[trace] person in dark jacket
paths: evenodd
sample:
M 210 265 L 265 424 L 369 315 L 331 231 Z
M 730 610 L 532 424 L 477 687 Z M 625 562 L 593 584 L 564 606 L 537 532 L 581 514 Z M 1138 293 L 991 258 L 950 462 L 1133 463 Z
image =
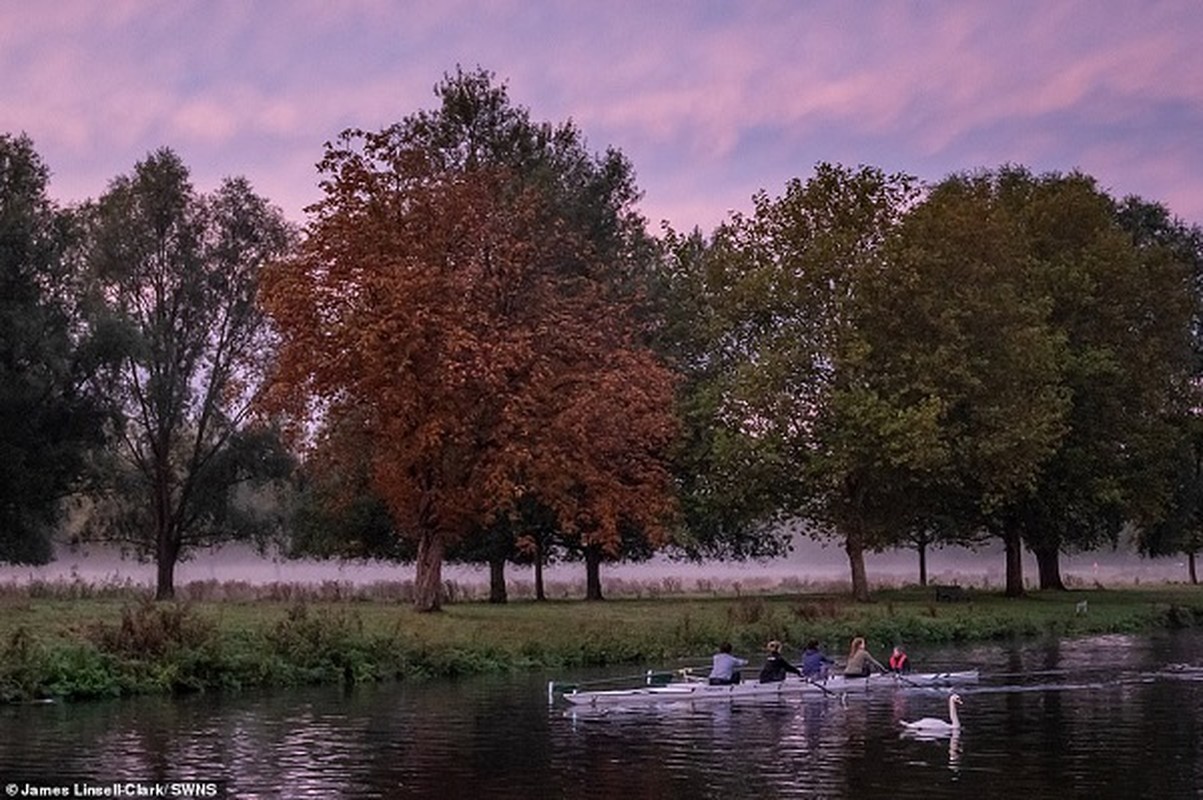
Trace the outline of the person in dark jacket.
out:
M 782 682 L 785 678 L 786 674 L 791 673 L 800 677 L 802 673 L 798 668 L 790 664 L 781 654 L 781 643 L 775 640 L 769 642 L 766 647 L 767 655 L 766 662 L 760 673 L 759 682 L 763 683 Z

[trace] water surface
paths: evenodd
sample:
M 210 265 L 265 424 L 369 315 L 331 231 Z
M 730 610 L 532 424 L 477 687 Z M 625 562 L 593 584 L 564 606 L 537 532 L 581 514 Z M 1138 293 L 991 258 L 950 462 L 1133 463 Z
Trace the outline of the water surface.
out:
M 547 705 L 545 674 L 342 689 L 328 688 L 89 703 L 9 706 L 0 709 L 0 781 L 220 780 L 234 797 L 329 798 L 711 798 L 849 798 L 1196 797 L 1203 784 L 1203 633 L 1172 635 L 1098 637 L 1067 642 L 913 650 L 918 669 L 980 668 L 980 683 L 961 687 L 963 731 L 953 738 L 918 740 L 900 735 L 899 719 L 946 715 L 947 691 L 928 689 L 886 691 L 841 701 L 822 698 L 587 710 Z M 589 679 L 609 672 L 553 676 Z

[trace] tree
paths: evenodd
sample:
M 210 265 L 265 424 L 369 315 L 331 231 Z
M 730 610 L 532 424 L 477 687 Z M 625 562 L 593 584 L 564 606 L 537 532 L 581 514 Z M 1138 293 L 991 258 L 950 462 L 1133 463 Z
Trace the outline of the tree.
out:
M 707 241 L 697 229 L 685 236 L 667 229 L 665 239 L 665 257 L 660 260 L 651 293 L 656 321 L 654 347 L 681 377 L 676 397 L 676 414 L 680 422 L 680 433 L 673 447 L 672 464 L 681 504 L 681 528 L 674 536 L 673 549 L 692 562 L 710 558 L 740 560 L 779 557 L 789 551 L 792 535 L 775 485 L 779 468 L 768 451 L 725 418 L 729 382 L 746 354 L 745 346 L 738 341 L 739 311 L 728 307 L 724 296 L 731 282 L 739 280 L 738 250 L 721 241 Z
M 1030 254 L 1025 230 L 1009 194 L 1022 173 L 954 175 L 932 188 L 901 225 L 890 256 L 890 265 L 867 290 L 862 323 L 875 382 L 900 398 L 924 398 L 938 409 L 936 421 L 948 457 L 935 472 L 901 499 L 906 531 L 940 531 L 946 540 L 974 540 L 983 528 L 995 528 L 1006 544 L 1008 592 L 1022 592 L 1022 534 L 1016 526 L 1006 524 L 1004 510 L 1020 497 L 1027 498 L 1043 467 L 1063 439 L 1070 398 L 1062 385 L 1064 337 L 1048 320 L 1053 305 L 1029 273 Z
M 282 476 L 291 464 L 270 426 L 252 423 L 251 409 L 271 346 L 270 330 L 255 301 L 260 269 L 267 261 L 284 256 L 293 237 L 280 212 L 254 193 L 244 179 L 227 179 L 213 195 L 196 195 L 180 157 L 166 149 L 152 153 L 128 175 L 117 178 L 90 211 L 90 269 L 109 313 L 124 327 L 132 347 L 119 364 L 102 375 L 104 390 L 120 410 L 119 445 L 110 466 L 115 478 L 93 531 L 96 536 L 125 543 L 157 561 L 156 598 L 173 597 L 175 565 L 191 550 L 246 536 L 269 522 L 236 502 L 239 488 L 251 481 Z
M 1154 474 L 1137 497 L 1145 501 L 1133 516 L 1137 527 L 1137 544 L 1140 551 L 1148 556 L 1162 556 L 1180 553 L 1187 555 L 1189 576 L 1192 583 L 1198 583 L 1197 555 L 1203 547 L 1203 421 L 1200 417 L 1198 393 L 1203 366 L 1203 230 L 1173 218 L 1164 206 L 1129 196 L 1118 207 L 1118 218 L 1123 229 L 1131 235 L 1135 247 L 1144 252 L 1157 252 L 1188 267 L 1193 308 L 1190 323 L 1190 337 L 1193 356 L 1192 380 L 1183 386 L 1185 393 L 1170 420 L 1172 442 L 1164 449 L 1165 459 L 1153 463 Z
M 355 414 L 335 415 L 320 431 L 316 440 L 297 472 L 295 509 L 289 521 L 290 532 L 288 550 L 290 557 L 357 559 L 377 559 L 401 562 L 413 561 L 415 554 L 407 539 L 398 537 L 386 504 L 375 492 L 371 480 L 370 450 L 365 440 L 365 427 Z
M 435 87 L 442 104 L 374 134 L 347 130 L 321 161 L 326 197 L 312 208 L 308 236 L 298 255 L 272 267 L 262 297 L 285 337 L 275 378 L 275 402 L 299 420 L 354 412 L 364 421 L 373 487 L 388 505 L 398 531 L 417 543 L 415 608 L 428 612 L 441 606 L 441 567 L 449 545 L 489 529 L 529 496 L 556 513 L 559 528 L 611 553 L 620 546 L 619 525 L 634 521 L 655 541 L 664 537 L 664 515 L 671 511 L 669 476 L 659 454 L 672 434 L 671 376 L 638 341 L 632 300 L 642 239 L 629 205 L 637 197 L 626 161 L 612 151 L 599 159 L 588 155 L 574 127 L 533 124 L 486 72 L 458 72 Z
M 692 488 L 702 496 L 734 477 L 740 479 L 740 513 L 733 521 L 755 518 L 763 525 L 798 517 L 842 540 L 850 564 L 854 597 L 869 599 L 864 550 L 884 544 L 894 515 L 895 475 L 942 456 L 930 438 L 933 409 L 924 403 L 890 409 L 867 383 L 859 334 L 862 294 L 868 276 L 882 268 L 886 243 L 915 195 L 912 179 L 865 167 L 855 170 L 820 163 L 809 181 L 790 180 L 782 198 L 757 195 L 752 217 L 736 216 L 719 228 L 699 269 L 680 283 L 692 292 L 687 302 L 704 307 L 702 348 L 692 353 L 695 396 L 687 402 L 697 430 L 713 425 L 715 432 L 698 436 L 695 463 L 707 465 L 710 475 Z
M 1043 465 L 1030 491 L 1005 507 L 1000 518 L 1022 532 L 1024 541 L 1037 557 L 1041 588 L 1064 589 L 1059 572 L 1059 553 L 1066 549 L 1090 549 L 1116 540 L 1121 530 L 1161 490 L 1150 480 L 1174 445 L 1173 423 L 1190 401 L 1192 300 L 1189 265 L 1166 247 L 1139 247 L 1131 233 L 1124 230 L 1115 202 L 1096 187 L 1094 180 L 1082 174 L 1032 176 L 1021 169 L 1000 171 L 1000 199 L 1012 207 L 1026 235 L 1030 281 L 1050 302 L 1049 323 L 1065 340 L 1060 379 L 1069 401 L 1063 438 Z
M 690 297 L 703 299 L 702 327 L 710 342 L 693 359 L 699 394 L 693 408 L 714 410 L 706 453 L 720 477 L 743 476 L 736 495 L 752 516 L 799 517 L 841 539 L 849 556 L 854 596 L 868 599 L 863 552 L 897 546 L 917 534 L 957 541 L 974 539 L 998 508 L 1030 487 L 1063 434 L 1067 400 L 1060 383 L 1062 338 L 1046 321 L 1052 305 L 1031 287 L 1023 230 L 995 199 L 990 176 L 953 178 L 936 187 L 920 202 L 909 178 L 821 165 L 808 183 L 792 182 L 778 201 L 760 197 L 752 220 L 736 219 L 717 233 Z
M 1187 557 L 1189 579 L 1192 584 L 1198 584 L 1197 555 L 1203 548 L 1203 434 L 1199 419 L 1183 419 L 1184 434 L 1178 441 L 1178 448 L 1166 462 L 1166 472 L 1162 477 L 1166 492 L 1150 517 L 1138 518 L 1137 547 L 1142 554 L 1153 557 L 1183 554 Z
M 63 499 L 80 485 L 89 449 L 102 443 L 105 419 L 101 400 L 91 393 L 86 379 L 106 355 L 103 333 L 92 325 L 87 308 L 77 302 L 80 296 L 75 248 L 79 236 L 71 214 L 56 208 L 46 195 L 49 173 L 26 136 L 0 135 L 0 561 L 43 564 L 52 557 L 51 537 Z

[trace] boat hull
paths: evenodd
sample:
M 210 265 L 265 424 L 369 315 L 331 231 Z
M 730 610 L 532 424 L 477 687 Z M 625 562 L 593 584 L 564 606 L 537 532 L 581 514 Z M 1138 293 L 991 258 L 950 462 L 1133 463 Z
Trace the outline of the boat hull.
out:
M 563 700 L 574 705 L 660 704 L 665 703 L 731 701 L 746 699 L 766 699 L 808 696 L 823 697 L 836 697 L 852 693 L 895 688 L 949 686 L 978 682 L 978 670 L 960 672 L 922 673 L 899 676 L 891 674 L 876 674 L 866 678 L 846 678 L 842 676 L 833 676 L 824 681 L 810 681 L 794 678 L 774 683 L 743 683 L 726 686 L 712 686 L 701 680 L 672 682 L 665 685 L 591 691 L 575 690 L 562 693 Z

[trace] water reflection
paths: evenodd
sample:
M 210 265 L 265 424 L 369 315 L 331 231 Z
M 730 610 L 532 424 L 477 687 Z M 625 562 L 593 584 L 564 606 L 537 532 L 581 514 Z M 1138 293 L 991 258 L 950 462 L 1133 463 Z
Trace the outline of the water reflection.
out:
M 822 696 L 744 703 L 683 703 L 660 707 L 591 709 L 547 707 L 544 675 L 378 687 L 348 692 L 312 689 L 262 694 L 0 708 L 0 775 L 7 779 L 223 780 L 237 797 L 583 797 L 861 797 L 887 794 L 894 798 L 1057 796 L 1197 796 L 1203 773 L 1203 633 L 932 650 L 920 654 L 927 669 L 978 668 L 983 672 L 978 685 L 957 688 L 964 697 L 961 730 L 935 739 L 902 735 L 901 720 L 940 715 L 946 709 L 947 690 L 909 689 L 849 697 L 846 704 Z

